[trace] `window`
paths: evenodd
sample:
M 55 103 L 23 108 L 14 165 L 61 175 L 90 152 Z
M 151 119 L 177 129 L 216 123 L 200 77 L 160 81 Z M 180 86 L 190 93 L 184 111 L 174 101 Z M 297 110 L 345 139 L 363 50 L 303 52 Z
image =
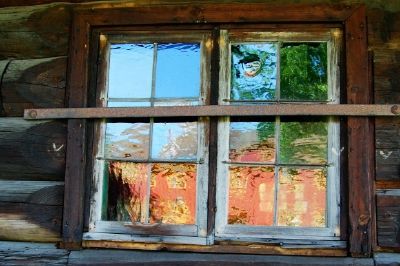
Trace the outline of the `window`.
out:
M 274 238 L 284 241 L 293 239 L 338 240 L 340 235 L 339 222 L 339 123 L 336 117 L 310 117 L 270 116 L 266 117 L 226 116 L 218 119 L 218 129 L 210 134 L 209 117 L 149 117 L 142 118 L 108 119 L 97 123 L 98 129 L 95 135 L 94 182 L 96 189 L 92 196 L 89 230 L 83 239 L 132 239 L 137 242 L 158 242 L 211 245 L 216 240 L 247 240 L 256 238 L 260 241 L 269 242 Z M 116 35 L 112 31 L 100 33 L 100 71 L 96 102 L 103 107 L 201 106 L 210 102 L 210 84 L 219 82 L 218 105 L 236 105 L 240 111 L 242 106 L 249 105 L 260 107 L 281 104 L 337 104 L 339 100 L 339 59 L 341 30 L 335 27 L 311 32 L 228 29 L 219 29 L 219 38 L 212 38 L 212 31 L 190 31 L 182 30 L 128 31 Z M 209 161 L 211 165 L 217 165 L 216 175 L 210 178 L 216 180 L 216 191 L 211 192 L 216 199 L 215 218 L 210 222 L 209 195 Z M 211 81 L 212 46 L 220 44 L 217 58 L 220 63 L 218 80 Z M 217 153 L 209 153 L 209 138 L 216 138 L 218 143 Z M 208 223 L 213 230 L 207 231 Z
M 326 175 L 319 175 L 328 182 L 337 181 L 330 172 L 341 170 L 340 190 L 336 183 L 327 190 L 325 227 L 313 227 L 314 236 L 307 239 L 292 239 L 291 243 L 312 245 L 327 244 L 315 239 L 339 239 L 343 241 L 329 241 L 328 248 L 311 253 L 323 255 L 345 255 L 349 252 L 355 256 L 369 256 L 373 243 L 373 170 L 374 160 L 372 120 L 366 116 L 379 113 L 385 115 L 390 115 L 390 106 L 368 106 L 373 95 L 370 91 L 365 6 L 321 5 L 286 5 L 225 3 L 213 4 L 132 6 L 121 8 L 100 5 L 89 10 L 74 10 L 69 61 L 69 108 L 58 110 L 26 110 L 26 117 L 32 119 L 51 118 L 68 118 L 68 136 L 63 223 L 63 248 L 94 247 L 130 247 L 217 252 L 249 252 L 289 254 L 309 254 L 309 250 L 293 252 L 262 244 L 252 248 L 259 240 L 256 228 L 263 228 L 261 242 L 279 242 L 282 236 L 269 230 L 279 222 L 279 204 L 284 204 L 283 195 L 279 194 L 280 178 L 294 168 L 301 170 L 290 171 L 294 181 L 302 169 L 326 169 Z M 185 163 L 208 168 L 206 177 L 196 176 L 196 182 L 208 177 L 208 191 L 196 188 L 196 199 L 200 198 L 199 193 L 206 193 L 208 198 L 200 197 L 208 204 L 206 210 L 197 210 L 195 224 L 170 224 L 157 222 L 150 225 L 133 224 L 123 233 L 122 226 L 103 218 L 100 201 L 90 202 L 90 197 L 102 190 L 97 181 L 107 175 L 95 172 L 95 183 L 91 184 L 93 169 L 109 169 L 91 165 L 94 158 L 105 165 L 114 159 L 103 146 L 108 124 L 127 123 L 146 123 L 148 144 L 158 139 L 149 130 L 165 123 L 197 123 L 197 158 L 183 161 L 168 157 L 169 163 L 155 158 L 151 147 L 146 145 L 148 154 L 139 161 L 120 153 L 133 164 Z M 107 74 L 93 62 L 107 65 L 108 54 L 98 55 L 97 50 L 104 52 L 109 37 L 122 38 L 114 44 L 175 44 L 184 43 L 197 44 L 210 50 L 200 60 L 201 88 L 198 104 L 189 106 L 155 106 L 156 103 L 169 105 L 178 99 L 163 99 L 157 92 L 157 84 L 152 84 L 153 92 L 132 97 L 113 95 L 110 103 L 151 102 L 155 107 L 93 108 L 108 104 L 107 95 L 93 95 L 97 88 L 107 88 Z M 315 47 L 316 43 L 327 43 L 327 73 L 332 77 L 328 79 L 326 100 L 319 94 L 312 97 L 298 97 L 297 90 L 285 95 L 285 73 L 277 68 L 275 81 L 269 81 L 269 90 L 275 86 L 275 98 L 252 100 L 253 95 L 236 93 L 230 94 L 231 74 L 230 43 L 244 47 L 257 43 L 266 45 L 265 51 L 276 48 L 277 66 L 285 68 L 282 50 L 288 51 Z M 219 178 L 214 170 L 236 172 L 235 167 L 269 169 L 258 172 L 271 174 L 273 168 L 274 188 L 273 219 L 260 225 L 251 225 L 255 221 L 228 219 L 229 201 L 212 198 L 218 196 L 214 189 L 231 189 L 229 184 Z M 327 132 L 310 139 L 326 139 L 326 162 L 295 162 L 285 165 L 285 150 L 285 129 L 293 125 L 306 127 L 311 123 L 324 123 Z M 255 128 L 253 123 L 263 123 L 260 132 L 273 132 L 264 129 L 266 124 L 274 128 L 274 137 L 267 138 L 275 148 L 275 159 L 258 165 L 254 160 L 229 157 L 229 150 L 241 150 L 234 142 L 235 130 Z M 238 58 L 238 69 L 253 79 L 259 77 L 263 58 Z M 343 30 L 343 56 L 339 56 L 329 48 L 334 42 L 312 31 L 327 32 L 336 28 Z M 337 150 L 338 130 L 336 119 L 330 118 L 325 122 L 309 117 L 298 120 L 299 114 L 346 116 L 341 122 L 341 144 L 348 145 Z M 132 230 L 155 233 L 156 245 L 136 243 L 150 238 L 148 234 L 131 234 Z M 286 236 L 301 238 L 302 226 L 289 226 L 294 230 L 280 231 Z M 207 212 L 207 238 L 199 229 L 205 224 L 198 221 L 201 213 Z M 221 213 L 221 206 L 214 206 L 215 202 L 225 208 L 225 220 L 215 222 L 215 213 Z M 339 213 L 335 205 L 330 205 L 340 193 L 340 223 L 336 217 Z M 201 244 L 215 244 L 211 246 L 169 245 L 160 243 L 194 243 Z M 347 158 L 338 165 L 334 155 L 343 151 Z M 251 246 L 231 245 L 237 236 L 244 242 L 250 242 Z M 330 65 L 336 65 L 340 57 L 341 75 L 340 83 L 338 74 Z M 282 32 L 298 33 L 302 36 L 294 41 Z M 151 72 L 151 82 L 156 82 L 159 75 L 157 68 Z M 336 89 L 341 83 L 341 104 L 336 104 L 338 97 Z M 332 245 L 342 247 L 340 242 L 348 243 L 348 249 L 331 249 Z M 193 95 L 172 95 L 188 102 Z M 203 136 L 208 151 L 202 150 L 199 139 Z M 201 34 L 211 35 L 211 42 L 204 43 Z M 93 227 L 98 222 L 108 222 L 99 233 L 100 226 Z M 283 33 L 270 39 L 266 34 L 270 32 Z M 151 219 L 147 208 L 142 220 Z M 223 134 L 217 134 L 217 126 L 226 129 Z M 240 180 L 232 186 L 232 190 L 244 183 Z M 143 35 L 129 34 L 132 30 L 140 31 Z M 340 237 L 335 236 L 338 225 L 340 225 Z M 99 126 L 91 131 L 94 119 Z M 199 160 L 203 152 L 209 159 Z M 153 59 L 151 64 L 155 69 L 157 60 Z M 151 183 L 142 187 L 151 190 Z M 159 39 L 167 30 L 171 33 Z M 91 132 L 96 133 L 97 139 L 92 138 Z M 309 38 L 300 32 L 311 33 Z M 197 233 L 189 234 L 196 226 Z M 97 123 L 101 118 L 108 118 L 101 123 Z M 153 47 L 153 56 L 159 52 Z M 93 153 L 87 147 L 96 147 Z M 252 146 L 254 138 L 247 140 Z M 264 195 L 265 190 L 261 189 L 259 195 Z M 303 219 L 300 224 L 310 224 Z M 171 232 L 175 235 L 168 239 Z M 317 60 L 311 60 L 313 66 Z M 90 219 L 88 215 L 92 205 Z M 233 235 L 231 229 L 237 229 Z M 180 35 L 178 40 L 174 34 Z

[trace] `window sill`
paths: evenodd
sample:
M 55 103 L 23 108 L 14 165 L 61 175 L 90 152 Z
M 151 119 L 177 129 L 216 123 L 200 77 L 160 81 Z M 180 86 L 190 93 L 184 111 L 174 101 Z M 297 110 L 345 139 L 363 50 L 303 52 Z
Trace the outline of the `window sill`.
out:
M 347 246 L 345 241 L 310 241 L 288 240 L 268 240 L 268 243 L 260 243 L 256 241 L 249 242 L 241 241 L 221 240 L 217 239 L 213 245 L 206 245 L 210 241 L 206 238 L 195 237 L 153 236 L 141 236 L 118 234 L 96 233 L 85 233 L 83 237 L 82 248 L 102 248 L 125 249 L 148 250 L 178 251 L 208 253 L 230 253 L 253 254 L 288 255 L 317 256 L 347 256 Z

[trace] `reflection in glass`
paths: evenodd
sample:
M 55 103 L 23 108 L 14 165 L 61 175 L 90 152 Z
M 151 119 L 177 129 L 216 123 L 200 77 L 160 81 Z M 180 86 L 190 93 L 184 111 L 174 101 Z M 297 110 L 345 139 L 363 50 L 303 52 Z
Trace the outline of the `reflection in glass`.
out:
M 328 96 L 327 93 L 328 89 L 327 78 L 327 43 L 284 43 L 281 48 L 280 72 L 280 87 L 281 99 L 290 100 L 313 100 L 326 101 Z
M 274 167 L 269 167 L 261 166 L 257 167 L 247 166 L 242 167 L 238 166 L 229 166 L 229 195 L 228 218 L 228 224 L 264 225 L 270 226 L 273 225 L 274 213 Z
M 282 167 L 279 171 L 279 182 L 278 205 L 278 226 L 309 227 L 326 227 L 326 208 L 327 174 L 325 168 L 316 168 L 312 169 L 298 168 L 288 168 Z
M 134 163 L 114 161 L 110 161 L 107 166 L 108 174 L 108 204 L 107 206 L 108 220 L 127 221 L 138 222 L 142 223 L 146 222 L 147 204 L 147 197 L 148 177 L 149 165 L 140 163 Z
M 154 159 L 156 158 L 161 159 L 197 159 L 197 122 L 184 122 L 182 123 L 154 123 L 153 129 L 151 157 Z
M 231 100 L 270 100 L 275 99 L 276 80 L 277 68 L 277 54 L 276 44 L 272 43 L 260 43 L 256 44 L 236 44 L 231 46 L 231 60 L 232 64 L 231 75 Z
M 310 122 L 296 121 L 288 121 L 282 120 L 280 127 L 280 161 L 283 163 L 289 163 L 293 164 L 297 163 L 314 164 L 323 164 L 327 162 L 327 123 L 323 121 L 314 121 Z
M 229 159 L 234 162 L 274 162 L 275 158 L 275 146 L 274 135 L 275 127 L 273 122 L 230 122 L 229 143 Z
M 108 96 L 110 98 L 147 98 L 151 96 L 152 77 L 153 59 L 153 44 L 112 44 L 110 52 L 109 81 Z
M 157 57 L 156 86 L 156 90 L 155 97 L 198 97 L 200 90 L 200 45 L 191 43 L 168 43 L 166 44 L 158 44 Z
M 157 163 L 153 164 L 136 163 L 128 162 L 110 161 L 107 166 L 108 178 L 108 203 L 107 208 L 108 220 L 127 221 L 131 221 L 134 223 L 155 223 L 178 224 L 194 224 L 196 216 L 196 164 L 191 164 L 165 163 L 161 164 Z
M 149 154 L 149 128 L 150 128 L 148 123 L 107 123 L 106 128 L 105 147 L 104 152 L 106 157 L 117 158 L 147 159 Z
M 150 195 L 150 223 L 179 224 L 195 224 L 196 212 L 196 164 L 180 164 L 176 163 L 166 164 L 157 163 L 152 165 Z

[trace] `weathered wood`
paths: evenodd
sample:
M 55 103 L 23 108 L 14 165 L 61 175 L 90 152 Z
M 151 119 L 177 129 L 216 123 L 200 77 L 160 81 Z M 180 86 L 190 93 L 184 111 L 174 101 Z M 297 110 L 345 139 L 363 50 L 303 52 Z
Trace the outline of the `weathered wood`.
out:
M 376 142 L 376 148 L 385 149 L 393 149 L 400 148 L 400 118 L 376 118 L 375 122 Z
M 124 265 L 179 265 L 186 266 L 194 265 L 198 266 L 230 265 L 236 266 L 243 265 L 277 265 L 281 266 L 292 265 L 304 266 L 315 265 L 341 265 L 345 266 L 356 265 L 363 265 L 373 266 L 373 259 L 332 258 L 320 257 L 307 258 L 303 257 L 279 256 L 246 255 L 230 254 L 205 254 L 197 253 L 169 252 L 158 253 L 155 257 L 154 252 L 111 250 L 106 251 L 98 250 L 84 250 L 82 251 L 72 251 L 69 258 L 69 264 L 77 265 L 85 263 L 95 265 L 111 263 L 111 264 Z
M 55 108 L 64 106 L 66 72 L 66 57 L 56 57 L 54 58 L 24 60 L 15 60 L 11 62 L 4 73 L 1 88 L 4 111 L 6 116 L 19 116 L 23 114 L 23 110 L 27 108 L 37 107 L 48 108 Z
M 21 118 L 0 118 L 0 179 L 19 180 L 63 180 L 64 176 L 66 136 L 66 128 L 65 123 L 48 121 L 31 122 L 25 121 Z
M 3 116 L 5 116 L 5 112 L 3 104 L 3 97 L 1 91 L 1 86 L 4 75 L 6 70 L 10 63 L 10 60 L 4 60 L 0 61 L 0 117 Z
M 333 116 L 350 116 L 354 117 L 371 116 L 398 116 L 400 113 L 400 105 L 372 105 L 350 104 L 272 104 L 266 105 L 213 105 L 191 106 L 168 106 L 146 107 L 129 107 L 109 108 L 105 107 L 89 108 L 63 108 L 41 109 L 26 109 L 24 112 L 24 119 L 56 119 L 79 118 L 85 119 L 96 118 L 110 118 L 153 117 L 204 117 L 227 116 Z
M 69 252 L 61 249 L 57 249 L 54 244 L 35 243 L 19 242 L 0 241 L 0 265 L 32 265 L 36 266 L 43 265 L 67 265 Z
M 378 245 L 384 247 L 400 247 L 400 195 L 381 195 L 377 194 L 377 229 Z
M 399 92 L 400 84 L 400 78 L 398 74 L 398 70 L 400 66 L 400 52 L 397 50 L 391 50 L 390 54 L 390 58 L 386 58 L 386 60 L 393 60 L 396 62 L 380 62 L 375 60 L 374 69 L 374 76 L 375 98 L 375 102 L 380 104 L 385 103 L 391 103 L 400 102 L 400 90 Z M 389 56 L 388 54 L 384 56 Z M 376 60 L 381 60 L 380 58 Z
M 400 44 L 400 12 L 395 12 L 390 10 L 386 10 L 376 8 L 372 9 L 369 9 L 367 13 L 368 19 L 368 37 L 370 48 L 399 48 Z
M 372 230 L 374 222 L 373 219 L 372 207 L 374 203 L 373 189 L 374 169 L 374 135 L 373 137 L 374 127 L 369 118 L 360 118 L 348 117 L 348 163 L 349 167 L 348 172 L 349 196 L 349 234 L 350 253 L 354 256 L 358 257 L 365 256 L 370 256 L 372 245 Z M 365 7 L 361 6 L 345 23 L 346 47 L 346 72 L 347 103 L 352 104 L 369 104 L 372 100 L 372 92 L 369 81 L 369 72 L 370 74 L 367 45 L 367 25 L 366 20 Z
M 4 180 L 0 180 L 0 202 L 21 203 L 28 203 L 41 204 L 63 206 L 63 191 L 64 189 L 63 182 L 51 181 L 20 181 Z
M 390 253 L 375 253 L 374 256 L 375 265 L 378 266 L 400 266 L 400 254 Z
M 17 59 L 50 57 L 67 55 L 68 49 L 68 39 L 70 20 L 70 5 L 62 4 L 49 4 L 49 5 L 22 7 L 13 7 L 0 9 L 0 40 L 0 60 L 11 58 Z
M 38 181 L 18 181 L 0 180 L 0 239 L 4 240 L 23 241 L 35 241 L 39 242 L 58 241 L 60 237 L 61 221 L 61 215 L 64 187 L 62 182 Z
M 400 181 L 400 149 L 376 149 L 376 179 L 381 180 Z

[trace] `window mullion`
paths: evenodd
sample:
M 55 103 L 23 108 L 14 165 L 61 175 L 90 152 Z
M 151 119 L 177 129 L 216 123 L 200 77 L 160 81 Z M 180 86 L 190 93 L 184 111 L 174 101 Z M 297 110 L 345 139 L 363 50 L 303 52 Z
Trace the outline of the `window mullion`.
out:
M 274 205 L 274 210 L 273 225 L 277 227 L 278 221 L 278 204 L 279 184 L 279 177 L 280 151 L 280 117 L 278 116 L 275 121 L 275 157 L 274 178 L 274 202 L 273 207 Z

